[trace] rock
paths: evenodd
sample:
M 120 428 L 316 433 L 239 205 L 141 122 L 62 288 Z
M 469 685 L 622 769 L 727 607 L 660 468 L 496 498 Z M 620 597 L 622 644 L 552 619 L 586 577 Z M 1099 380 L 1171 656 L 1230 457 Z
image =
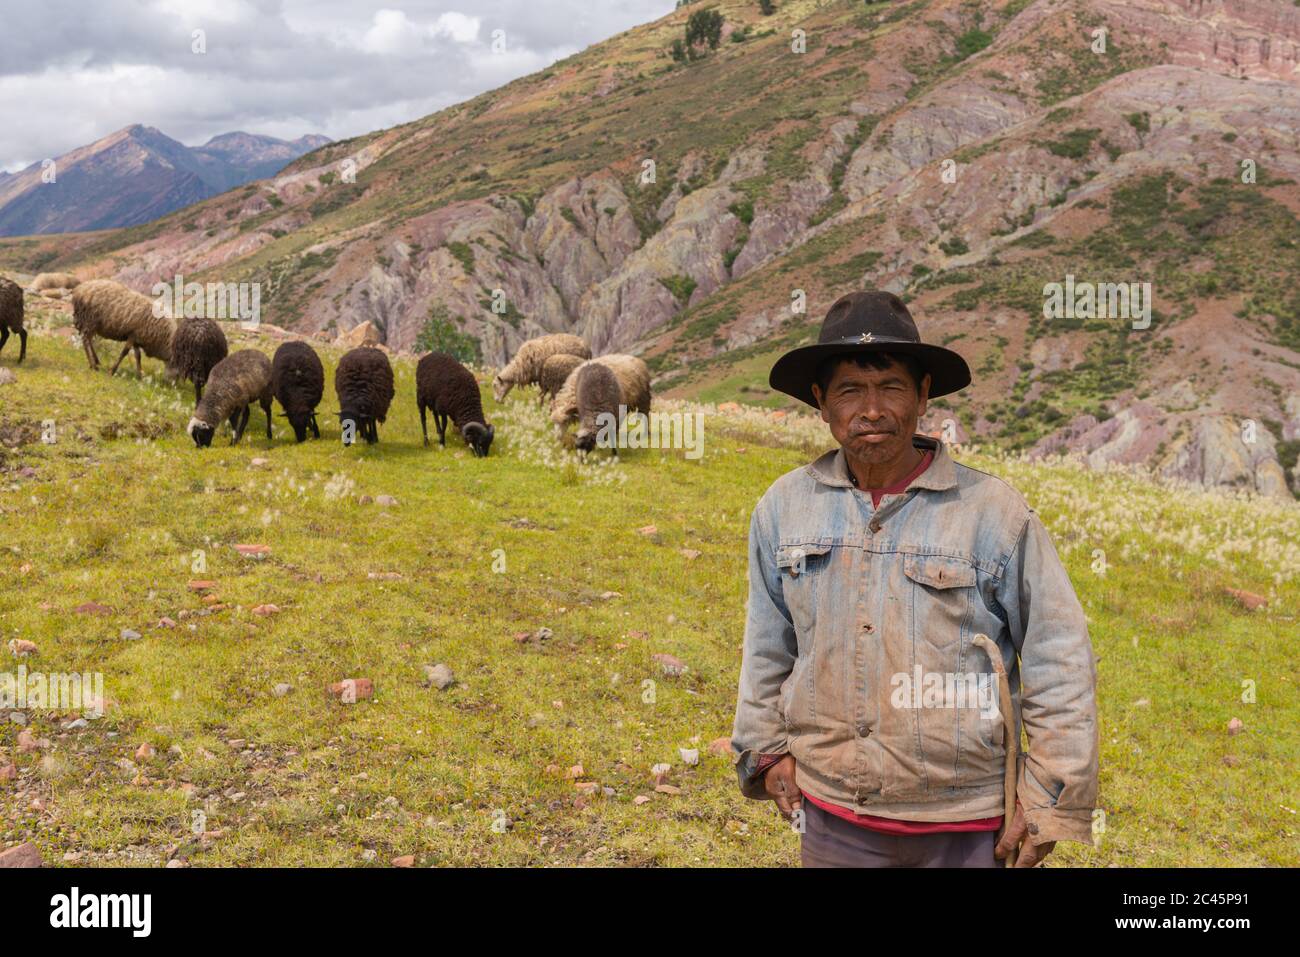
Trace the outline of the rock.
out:
M 136 751 L 134 757 L 137 762 L 142 762 L 150 760 L 155 756 L 155 750 L 153 746 L 147 742 L 140 745 Z
M 1228 722 L 1227 730 L 1230 736 L 1234 736 L 1240 733 L 1244 730 L 1244 723 L 1239 719 L 1235 717 Z
M 633 799 L 633 803 L 637 805 L 642 805 L 649 802 L 652 799 L 646 795 L 638 795 Z
M 707 748 L 708 752 L 712 754 L 728 756 L 732 753 L 731 740 L 726 737 L 720 737 L 711 741 Z
M 374 500 L 370 495 L 363 494 L 358 497 L 357 501 L 359 505 L 365 505 L 372 504 Z
M 653 661 L 659 664 L 664 674 L 671 677 L 675 677 L 685 673 L 688 669 L 687 665 L 682 661 L 671 654 L 661 653 L 657 653 L 651 656 Z
M 692 561 L 700 556 L 701 552 L 697 550 L 689 548 L 681 548 L 680 552 L 688 561 Z
M 348 679 L 328 685 L 328 690 L 331 695 L 340 699 L 343 703 L 348 704 L 371 698 L 373 694 L 373 682 L 365 677 L 356 679 Z
M 255 457 L 250 462 L 250 467 L 258 468 L 266 466 L 269 462 L 268 458 L 260 457 Z
M 1229 754 L 1223 756 L 1222 761 L 1223 764 L 1228 767 L 1236 767 L 1240 765 L 1240 761 L 1238 757 Z
M 1266 606 L 1268 602 L 1266 597 L 1247 591 L 1225 587 L 1224 592 L 1230 597 L 1237 601 L 1240 605 L 1248 610 L 1253 611 Z
M 737 403 L 733 401 L 728 401 L 722 403 L 717 406 L 717 411 L 724 413 L 741 412 L 741 406 Z
M 15 779 L 17 775 L 17 766 L 11 762 L 0 765 L 0 783 L 6 783 Z
M 77 606 L 74 611 L 81 614 L 104 615 L 111 613 L 112 609 L 96 602 L 90 601 Z
M 142 638 L 141 633 L 129 628 L 123 628 L 120 632 L 120 638 L 124 640 L 138 640 Z
M 344 348 L 353 348 L 365 345 L 377 345 L 382 341 L 377 329 L 367 320 L 341 333 L 334 341 L 334 345 Z
M 31 730 L 25 727 L 23 730 L 19 732 L 16 740 L 18 753 L 29 753 L 39 750 L 40 744 Z
M 657 784 L 654 790 L 657 792 L 672 795 L 680 795 L 682 792 L 680 788 L 669 784 Z
M 433 666 L 425 666 L 424 670 L 427 678 L 432 685 L 439 690 L 444 690 L 455 682 L 455 678 L 451 668 L 445 664 L 440 664 Z
M 647 537 L 653 536 L 658 534 L 657 526 L 652 524 L 642 527 L 637 530 L 639 535 L 640 534 Z
M 87 728 L 89 724 L 88 720 L 84 718 L 77 718 L 64 725 L 64 730 L 79 730 Z
M 35 845 L 29 842 L 8 850 L 0 851 L 0 869 L 9 868 L 17 869 L 24 868 L 39 868 L 44 865 L 39 851 Z
M 398 505 L 398 500 L 393 496 L 384 494 L 375 497 L 375 504 L 385 507 L 389 507 Z
M 621 593 L 614 591 L 604 591 L 599 597 L 603 600 L 609 600 L 618 597 L 622 597 Z
M 8 385 L 17 381 L 16 375 L 10 370 L 6 368 L 0 368 L 0 386 Z
M 271 547 L 263 544 L 237 544 L 233 546 L 236 551 L 245 556 L 260 559 L 271 553 Z
M 415 866 L 415 855 L 404 855 L 393 858 L 391 862 L 392 866 L 400 868 L 410 868 Z
M 370 580 L 402 580 L 403 576 L 399 573 L 395 572 L 369 572 L 366 577 Z
M 281 610 L 277 605 L 268 603 L 255 606 L 251 609 L 252 613 L 261 616 L 268 616 L 279 613 Z
M 8 717 L 10 722 L 19 726 L 25 726 L 28 720 L 26 714 L 20 711 L 14 711 L 9 713 Z
M 191 580 L 187 582 L 187 587 L 193 591 L 203 591 L 211 588 L 215 586 L 215 582 L 208 580 Z
M 164 616 L 158 620 L 158 627 L 170 629 L 176 627 L 177 622 L 170 617 Z
M 293 690 L 291 685 L 287 683 L 279 683 L 274 686 L 272 690 L 275 697 L 285 697 Z
M 8 643 L 8 650 L 16 657 L 25 657 L 37 653 L 38 647 L 35 643 L 24 639 L 11 639 Z
M 693 749 L 679 748 L 679 753 L 684 763 L 690 766 L 694 766 L 699 764 L 699 749 Z

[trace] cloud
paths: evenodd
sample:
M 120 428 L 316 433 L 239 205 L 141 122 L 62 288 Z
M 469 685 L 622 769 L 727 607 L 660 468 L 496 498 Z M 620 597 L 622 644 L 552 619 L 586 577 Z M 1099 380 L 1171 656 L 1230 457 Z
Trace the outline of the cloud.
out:
M 415 119 L 537 70 L 615 34 L 670 13 L 673 0 L 462 0 L 415 0 L 403 3 L 356 0 L 97 0 L 46 0 L 8 5 L 0 38 L 0 101 L 12 106 L 0 131 L 0 169 L 14 170 L 87 144 L 133 123 L 144 123 L 192 146 L 220 133 L 240 130 L 292 138 L 312 131 L 341 139 Z M 193 52 L 192 31 L 204 30 L 206 53 Z M 494 31 L 504 31 L 505 50 L 493 51 Z

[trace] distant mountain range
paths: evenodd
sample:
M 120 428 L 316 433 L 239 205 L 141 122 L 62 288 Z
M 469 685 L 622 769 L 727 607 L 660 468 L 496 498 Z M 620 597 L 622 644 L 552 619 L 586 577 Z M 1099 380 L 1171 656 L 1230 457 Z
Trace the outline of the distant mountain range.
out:
M 199 147 L 188 147 L 153 128 L 136 124 L 56 158 L 54 182 L 44 182 L 40 162 L 14 174 L 0 172 L 0 236 L 74 232 L 137 225 L 254 180 L 272 176 L 293 160 L 331 142 L 326 136 L 307 135 L 292 141 L 241 132 L 221 134 Z

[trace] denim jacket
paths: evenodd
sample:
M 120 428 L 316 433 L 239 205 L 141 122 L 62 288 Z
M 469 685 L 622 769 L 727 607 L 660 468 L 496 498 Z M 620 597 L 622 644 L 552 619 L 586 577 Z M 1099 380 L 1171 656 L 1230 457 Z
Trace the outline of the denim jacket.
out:
M 757 768 L 761 755 L 792 754 L 799 788 L 817 798 L 872 816 L 924 822 L 971 820 L 1003 814 L 1004 728 L 996 706 L 997 684 L 987 653 L 971 641 L 980 632 L 995 641 L 1010 679 L 1017 732 L 1028 738 L 1017 790 L 1032 842 L 1092 840 L 1092 815 L 1099 787 L 1095 664 L 1084 613 L 1042 522 L 1013 488 L 996 477 L 954 462 L 942 440 L 916 435 L 914 446 L 935 449 L 931 465 L 900 494 L 885 495 L 876 509 L 869 493 L 853 487 L 841 449 L 778 478 L 759 501 L 750 522 L 747 620 L 732 745 L 742 793 L 751 798 L 766 797 Z

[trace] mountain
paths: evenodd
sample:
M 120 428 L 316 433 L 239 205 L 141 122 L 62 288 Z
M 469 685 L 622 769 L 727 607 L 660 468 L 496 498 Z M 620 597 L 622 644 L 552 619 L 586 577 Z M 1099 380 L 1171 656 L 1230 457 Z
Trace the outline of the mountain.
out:
M 718 0 L 724 23 L 718 47 L 677 59 L 669 54 L 695 4 L 606 40 L 544 70 L 418 121 L 321 148 L 275 175 L 145 225 L 101 236 L 0 243 L 0 266 L 80 269 L 146 289 L 160 277 L 260 281 L 266 321 L 307 332 L 338 332 L 369 320 L 392 348 L 410 349 L 431 316 L 475 338 L 485 362 L 500 363 L 522 340 L 551 330 L 580 332 L 599 351 L 636 351 L 650 362 L 661 394 L 784 406 L 789 400 L 766 389 L 766 372 L 776 354 L 811 337 L 833 299 L 856 287 L 893 289 L 910 302 L 926 337 L 960 349 L 976 372 L 973 387 L 932 405 L 931 425 L 949 418 L 958 438 L 1038 455 L 1071 450 L 1097 465 L 1144 462 L 1164 474 L 1289 499 L 1300 486 L 1300 152 L 1300 7 L 1266 0 L 921 0 L 895 3 L 785 0 L 767 17 L 749 0 Z M 1151 321 L 1043 314 L 1049 286 L 1074 283 L 1151 285 Z
M 310 135 L 288 142 L 272 137 L 236 132 L 215 137 L 201 147 L 189 148 L 151 127 L 133 125 L 54 159 L 54 182 L 44 182 L 42 165 L 34 164 L 16 174 L 0 174 L 0 236 L 71 232 L 111 228 L 148 222 L 172 211 L 254 180 L 273 175 L 293 160 L 331 141 L 326 137 Z

